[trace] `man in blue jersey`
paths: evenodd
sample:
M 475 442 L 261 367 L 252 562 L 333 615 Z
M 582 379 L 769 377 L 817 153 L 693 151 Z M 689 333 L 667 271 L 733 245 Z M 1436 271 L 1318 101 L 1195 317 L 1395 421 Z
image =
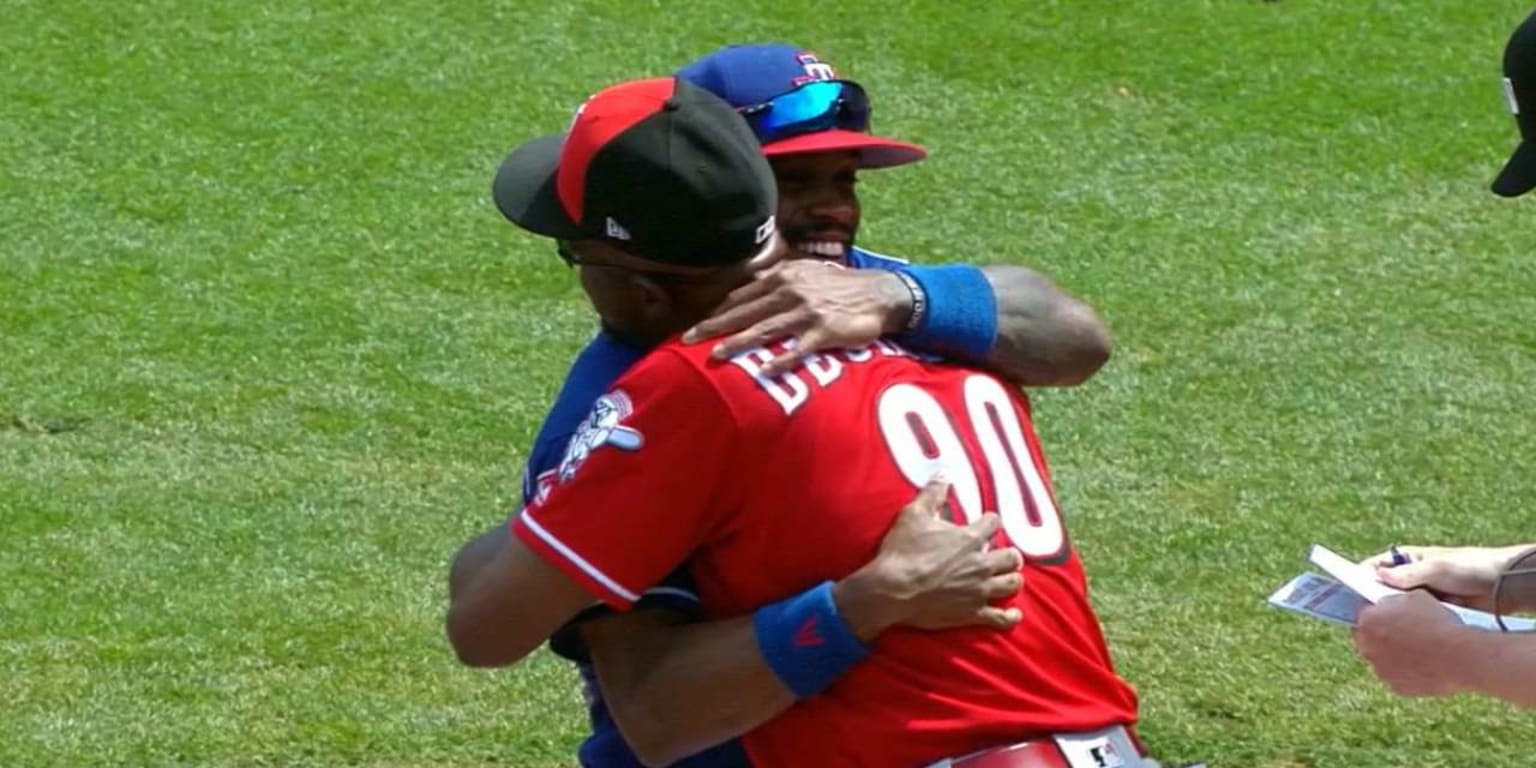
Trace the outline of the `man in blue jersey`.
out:
M 914 349 L 991 368 L 1023 386 L 1072 385 L 1090 378 L 1109 356 L 1108 334 L 1090 308 L 1066 296 L 1035 271 L 1020 267 L 916 266 L 854 247 L 861 211 L 855 189 L 858 171 L 910 164 L 926 156 L 923 147 L 870 134 L 868 101 L 863 90 L 806 50 L 781 44 L 723 48 L 684 67 L 677 75 L 714 93 L 739 109 L 762 144 L 779 184 L 778 229 L 801 258 L 776 267 L 737 291 L 687 338 L 716 345 L 722 358 L 769 340 L 793 335 L 798 353 L 867 343 L 890 334 Z M 594 733 L 580 749 L 584 767 L 674 765 L 702 768 L 746 765 L 744 755 L 729 740 L 770 719 L 800 698 L 815 695 L 863 657 L 839 642 L 800 647 L 792 640 L 810 618 L 842 623 L 830 633 L 872 642 L 862 617 L 880 615 L 876 625 L 950 626 L 965 623 L 1004 626 L 1018 618 L 979 613 L 948 617 L 934 605 L 966 605 L 974 594 L 954 595 L 942 562 L 920 557 L 964 542 L 932 538 L 944 532 L 922 526 L 925 514 L 900 517 L 867 580 L 835 594 L 831 612 L 804 594 L 761 609 L 748 619 L 699 622 L 698 600 L 686 572 L 645 593 L 637 609 L 618 616 L 596 607 L 551 640 L 555 652 L 577 661 L 586 680 Z M 606 327 L 578 357 L 532 448 L 524 478 L 524 501 L 533 497 L 560 462 L 595 402 L 646 351 Z M 498 664 L 493 617 L 450 617 L 450 636 L 466 664 Z M 454 563 L 453 588 L 456 593 L 473 583 L 476 567 L 507 538 L 500 525 L 464 547 Z M 934 486 L 912 504 L 919 512 L 938 506 Z M 646 273 L 633 279 L 665 282 L 679 277 Z M 798 361 L 791 353 L 770 365 L 789 368 Z M 893 569 L 912 577 L 905 585 L 890 578 Z

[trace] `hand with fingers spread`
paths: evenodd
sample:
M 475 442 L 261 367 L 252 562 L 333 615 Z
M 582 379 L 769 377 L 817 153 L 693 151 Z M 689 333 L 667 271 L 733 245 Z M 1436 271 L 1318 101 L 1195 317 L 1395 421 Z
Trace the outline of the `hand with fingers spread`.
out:
M 1394 565 L 1393 549 L 1367 559 L 1364 564 L 1375 568 L 1378 579 L 1386 585 L 1400 589 L 1426 588 L 1446 601 L 1481 610 L 1492 610 L 1494 587 L 1499 575 L 1516 557 L 1531 548 L 1527 546 L 1489 548 L 1475 547 L 1437 547 L 1403 546 L 1394 549 L 1407 558 L 1408 562 Z M 1520 600 L 1518 595 L 1509 595 L 1516 598 L 1516 609 L 1536 607 L 1531 600 Z
M 940 629 L 963 626 L 988 626 L 1000 629 L 1010 628 L 1022 618 L 1018 608 L 997 606 L 998 602 L 1016 594 L 1023 587 L 1023 556 L 1013 547 L 992 549 L 989 544 L 1001 526 L 996 514 L 989 513 L 966 525 L 947 520 L 949 482 L 936 476 L 899 513 L 874 560 L 836 585 L 836 602 L 842 615 L 854 632 L 867 642 L 889 626 L 902 625 L 924 629 Z
M 848 269 L 831 262 L 802 259 L 786 262 L 762 272 L 751 282 L 733 291 L 711 316 L 691 328 L 683 337 L 685 344 L 720 337 L 712 354 L 722 360 L 775 341 L 792 338 L 794 346 L 764 366 L 764 374 L 771 376 L 794 368 L 805 356 L 821 350 L 863 346 L 886 334 L 901 330 L 912 311 L 913 296 L 900 277 L 889 271 L 874 269 Z

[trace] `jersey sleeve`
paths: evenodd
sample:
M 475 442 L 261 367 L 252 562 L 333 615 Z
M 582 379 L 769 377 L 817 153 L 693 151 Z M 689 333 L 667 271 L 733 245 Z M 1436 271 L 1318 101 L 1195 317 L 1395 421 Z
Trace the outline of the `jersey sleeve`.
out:
M 858 269 L 879 269 L 889 271 L 906 271 L 912 266 L 910 261 L 899 257 L 876 253 L 856 246 L 851 248 L 846 259 L 847 266 Z
M 590 410 L 594 401 L 614 385 L 615 381 L 642 357 L 642 353 L 605 333 L 599 333 L 576 357 L 554 402 L 537 433 L 524 468 L 522 488 L 522 503 L 526 505 L 537 492 L 541 477 L 555 468 L 562 456 L 571 434 Z
M 512 528 L 520 540 L 612 608 L 627 609 L 721 530 L 725 503 L 717 497 L 733 453 L 735 420 L 713 384 L 678 353 L 664 349 L 644 359 L 598 400 L 572 436 L 562 460 L 515 519 Z

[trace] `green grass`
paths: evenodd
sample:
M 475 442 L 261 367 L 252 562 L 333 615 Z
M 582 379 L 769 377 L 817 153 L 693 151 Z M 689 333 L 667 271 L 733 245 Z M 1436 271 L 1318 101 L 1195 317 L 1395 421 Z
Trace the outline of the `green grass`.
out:
M 506 674 L 458 668 L 440 633 L 446 561 L 458 543 L 513 504 L 523 450 L 590 323 L 575 283 L 544 246 L 506 227 L 486 198 L 491 170 L 517 140 L 559 129 L 578 100 L 613 79 L 663 72 L 726 41 L 788 39 L 814 47 L 873 90 L 878 127 L 932 146 L 924 165 L 866 176 L 866 243 L 907 256 L 1035 264 L 1099 308 L 1118 336 L 1114 362 L 1083 389 L 1039 394 L 1038 422 L 1119 663 L 1144 694 L 1145 736 L 1167 756 L 1241 768 L 1526 765 L 1536 720 L 1488 701 L 1394 701 L 1363 671 L 1340 632 L 1267 609 L 1261 597 L 1296 572 L 1314 540 L 1360 555 L 1393 541 L 1499 542 L 1531 538 L 1536 432 L 1524 412 L 1536 396 L 1536 270 L 1529 201 L 1501 202 L 1485 190 L 1516 136 L 1498 90 L 1498 53 L 1528 5 L 1516 2 L 1317 0 L 974 3 L 745 1 L 673 3 L 52 2 L 0 0 L 0 595 L 0 766 L 179 765 L 555 766 L 569 764 L 583 724 L 572 673 L 546 656 Z

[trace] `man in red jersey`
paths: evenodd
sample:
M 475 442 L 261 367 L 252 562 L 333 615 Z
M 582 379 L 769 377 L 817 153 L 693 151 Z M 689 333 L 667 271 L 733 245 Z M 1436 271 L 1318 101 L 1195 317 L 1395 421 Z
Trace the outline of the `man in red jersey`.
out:
M 498 616 L 514 663 L 596 598 L 621 609 L 686 560 L 695 569 L 710 616 L 734 616 L 845 575 L 869 561 L 901 506 L 938 471 L 950 478 L 956 508 L 969 519 L 995 509 L 1004 524 L 995 545 L 1016 547 L 1029 565 L 1024 589 L 1000 605 L 1021 611 L 1024 620 L 1009 630 L 965 629 L 930 632 L 890 626 L 853 627 L 856 635 L 878 637 L 866 660 L 829 687 L 743 737 L 755 766 L 801 765 L 1128 768 L 1150 765 L 1125 727 L 1136 721 L 1135 693 L 1116 674 L 1088 599 L 1082 565 L 1068 543 L 1024 397 L 989 374 L 923 359 L 890 342 L 809 357 L 800 371 L 769 377 L 762 370 L 780 349 L 758 349 L 723 363 L 675 338 L 753 273 L 778 261 L 784 249 L 773 229 L 774 192 L 771 172 L 742 120 L 720 100 L 681 81 L 660 78 L 608 88 L 584 104 L 566 135 L 531 141 L 510 158 L 525 178 L 508 215 L 525 228 L 556 239 L 582 271 L 583 286 L 606 323 L 659 346 L 624 375 L 584 422 L 560 466 L 513 522 L 515 540 L 455 599 L 451 613 Z M 856 641 L 812 612 L 779 653 Z

